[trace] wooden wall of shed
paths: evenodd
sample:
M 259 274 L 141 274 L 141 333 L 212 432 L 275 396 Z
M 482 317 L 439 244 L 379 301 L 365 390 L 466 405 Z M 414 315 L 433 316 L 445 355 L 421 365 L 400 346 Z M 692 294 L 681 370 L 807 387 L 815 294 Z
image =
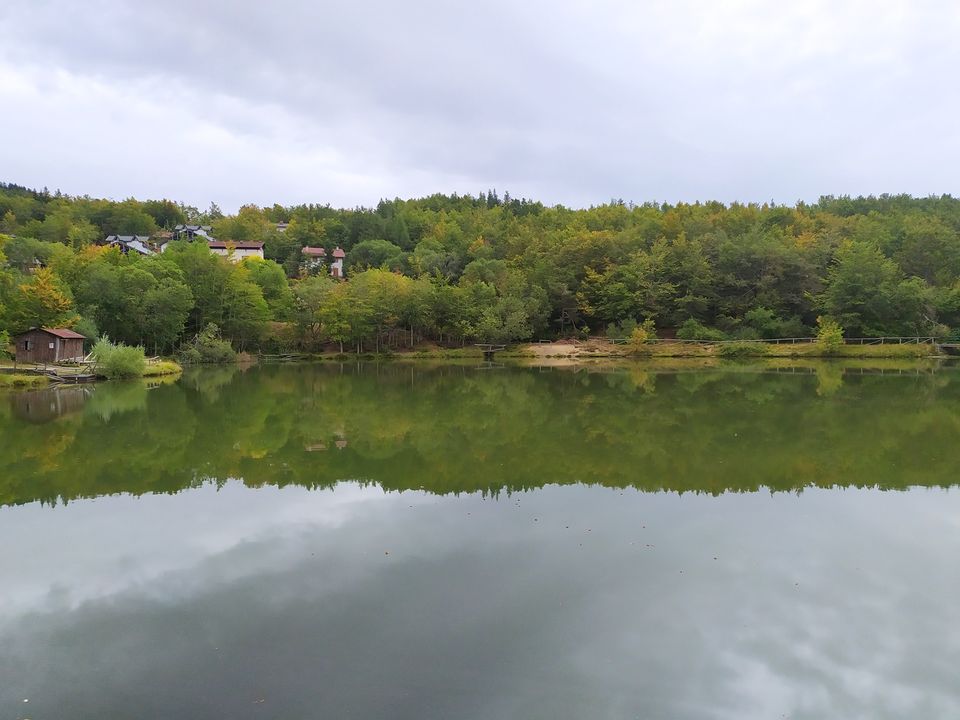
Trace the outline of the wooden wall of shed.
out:
M 17 363 L 54 363 L 62 360 L 81 359 L 85 356 L 83 349 L 83 340 L 78 338 L 59 338 L 40 330 L 33 330 L 15 337 L 15 355 Z M 31 342 L 31 349 L 26 349 L 27 341 Z

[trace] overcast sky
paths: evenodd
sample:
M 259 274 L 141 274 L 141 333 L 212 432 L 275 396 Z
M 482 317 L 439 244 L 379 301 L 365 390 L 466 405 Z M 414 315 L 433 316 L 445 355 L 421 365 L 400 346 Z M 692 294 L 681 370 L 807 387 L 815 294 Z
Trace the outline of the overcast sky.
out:
M 617 198 L 635 201 L 722 200 L 795 202 L 829 194 L 899 192 L 960 194 L 960 2 L 911 0 L 703 0 L 470 0 L 271 0 L 83 0 L 1 0 L 0 5 L 0 180 L 104 197 L 169 197 L 205 208 L 212 199 L 229 211 L 244 203 L 328 202 L 337 206 L 374 205 L 380 198 L 497 189 L 547 202 L 586 206 Z

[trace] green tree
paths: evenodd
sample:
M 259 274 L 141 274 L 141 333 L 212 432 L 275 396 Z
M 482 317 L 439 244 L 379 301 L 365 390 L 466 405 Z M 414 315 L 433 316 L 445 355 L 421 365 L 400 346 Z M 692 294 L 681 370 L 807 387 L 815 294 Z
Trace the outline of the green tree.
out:
M 294 296 L 287 279 L 284 269 L 277 263 L 272 260 L 263 260 L 256 258 L 247 258 L 243 262 L 249 273 L 250 280 L 259 287 L 270 311 L 271 317 L 278 321 L 288 321 L 292 318 L 294 301 Z

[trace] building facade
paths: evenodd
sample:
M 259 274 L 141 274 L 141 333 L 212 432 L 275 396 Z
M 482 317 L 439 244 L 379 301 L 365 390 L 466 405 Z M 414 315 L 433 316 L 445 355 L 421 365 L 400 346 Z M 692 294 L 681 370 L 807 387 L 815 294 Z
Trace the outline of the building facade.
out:
M 340 247 L 336 247 L 333 251 L 333 261 L 330 267 L 330 276 L 337 278 L 343 278 L 344 274 L 343 263 L 344 265 L 345 252 Z
M 326 266 L 326 252 L 324 248 L 307 246 L 302 248 L 301 253 L 301 269 L 304 275 L 316 274 L 324 271 Z
M 264 259 L 263 247 L 264 243 L 259 241 L 255 242 L 209 241 L 208 245 L 212 253 L 231 259 L 234 262 L 239 262 L 246 258 L 253 257 Z
M 80 361 L 84 359 L 85 355 L 83 344 L 86 338 L 71 330 L 63 328 L 34 328 L 15 337 L 15 355 L 17 363 L 53 363 L 65 361 Z

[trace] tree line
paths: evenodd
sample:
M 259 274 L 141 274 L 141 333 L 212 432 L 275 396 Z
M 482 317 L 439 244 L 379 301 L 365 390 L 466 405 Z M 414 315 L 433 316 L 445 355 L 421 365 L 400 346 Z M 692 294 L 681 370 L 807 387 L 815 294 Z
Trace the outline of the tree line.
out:
M 475 341 L 512 342 L 571 333 L 627 336 L 639 323 L 653 324 L 661 335 L 699 339 L 811 336 L 818 317 L 832 318 L 851 336 L 898 335 L 950 335 L 960 328 L 960 200 L 947 196 L 824 197 L 814 204 L 632 204 L 616 201 L 586 209 L 570 209 L 485 191 L 474 195 L 438 195 L 412 200 L 383 200 L 374 208 L 335 209 L 327 205 L 245 206 L 231 216 L 213 204 L 205 211 L 168 200 L 102 200 L 0 184 L 0 332 L 14 333 L 35 325 L 67 325 L 93 338 L 100 335 L 166 353 L 213 325 L 238 349 L 317 350 L 324 347 L 376 351 L 429 341 L 452 345 Z M 107 235 L 156 235 L 181 223 L 209 224 L 218 240 L 263 241 L 265 258 L 234 263 L 210 253 L 202 243 L 173 243 L 160 256 L 138 257 L 96 244 Z M 306 271 L 301 252 L 304 246 L 345 249 L 346 281 Z

